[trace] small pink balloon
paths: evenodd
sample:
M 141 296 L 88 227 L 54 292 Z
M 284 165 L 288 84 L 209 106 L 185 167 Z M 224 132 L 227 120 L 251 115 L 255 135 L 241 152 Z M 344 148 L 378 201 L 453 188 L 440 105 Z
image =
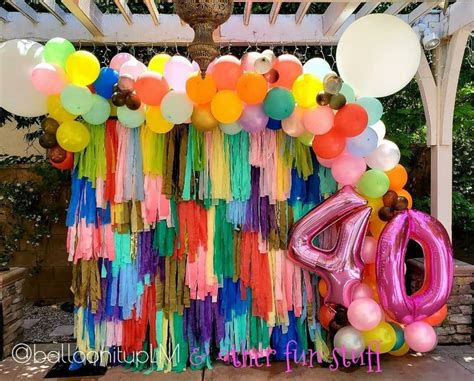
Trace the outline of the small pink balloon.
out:
M 67 77 L 64 71 L 64 69 L 56 65 L 47 63 L 40 63 L 33 68 L 31 74 L 32 82 L 35 88 L 40 92 L 44 94 L 49 95 L 59 94 L 67 84 Z
M 406 326 L 404 330 L 404 337 L 407 344 L 411 349 L 417 352 L 430 352 L 436 347 L 437 343 L 437 335 L 435 331 L 431 325 L 423 321 L 417 321 Z
M 367 331 L 372 329 L 376 327 L 381 321 L 383 316 L 382 311 L 380 307 L 373 299 L 367 298 L 361 298 L 352 301 L 348 308 L 347 314 L 349 322 L 353 327 L 359 330 L 363 331 Z
M 176 91 L 181 92 L 185 92 L 186 88 L 186 83 L 190 75 L 195 71 L 192 64 L 189 60 L 182 56 L 174 56 L 166 62 L 164 69 L 164 77 L 171 88 Z
M 304 127 L 302 119 L 303 119 L 304 110 L 300 107 L 296 107 L 291 115 L 287 118 L 282 121 L 282 128 L 285 133 L 290 136 L 294 137 L 298 137 L 304 134 L 306 131 Z
M 375 263 L 376 259 L 377 245 L 377 241 L 374 237 L 366 236 L 363 244 L 361 250 L 361 257 L 365 264 L 371 264 Z
M 318 163 L 327 168 L 331 168 L 335 160 L 336 159 L 328 159 L 322 158 L 316 155 Z
M 198 63 L 197 62 L 193 60 L 192 62 L 193 72 L 194 74 L 194 72 L 198 72 L 200 71 L 200 67 Z
M 364 173 L 366 169 L 366 163 L 364 159 L 365 158 L 353 156 L 349 154 L 343 154 L 336 157 L 332 165 L 332 175 L 337 182 L 342 185 L 355 185 L 359 180 Z
M 248 132 L 253 133 L 261 132 L 265 129 L 268 122 L 269 118 L 264 111 L 261 104 L 254 105 L 246 105 L 239 120 L 239 124 L 243 127 L 242 128 Z
M 306 129 L 310 132 L 316 135 L 321 135 L 325 134 L 330 131 L 333 126 L 334 122 L 334 115 L 333 111 L 330 107 L 326 106 L 316 106 L 305 111 L 303 119 L 303 123 Z
M 368 285 L 364 283 L 361 283 L 355 287 L 352 296 L 353 300 L 364 298 L 368 298 L 372 299 L 373 298 L 373 294 L 372 290 Z
M 118 86 L 121 91 L 126 92 L 132 92 L 134 89 L 135 81 L 131 76 L 127 75 L 122 75 L 124 76 L 120 76 L 118 80 Z
M 146 66 L 144 64 L 137 60 L 132 60 L 125 62 L 121 67 L 119 74 L 121 76 L 126 76 L 130 77 L 134 80 L 136 80 L 139 76 L 141 74 L 147 70 Z
M 128 53 L 123 52 L 125 53 L 119 53 L 114 56 L 111 60 L 109 66 L 111 68 L 119 72 L 123 64 L 127 63 L 125 62 L 136 60 L 134 56 Z
M 256 59 L 260 57 L 262 55 L 258 52 L 248 52 L 243 55 L 241 59 L 241 65 L 243 70 L 246 71 L 255 71 L 255 67 L 254 66 Z

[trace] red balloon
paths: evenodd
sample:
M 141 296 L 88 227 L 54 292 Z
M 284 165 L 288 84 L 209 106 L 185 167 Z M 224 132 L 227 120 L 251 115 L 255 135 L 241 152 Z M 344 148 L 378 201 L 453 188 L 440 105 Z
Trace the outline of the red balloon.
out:
M 61 170 L 65 170 L 72 169 L 74 165 L 74 156 L 72 152 L 66 151 L 66 158 L 61 162 L 60 163 L 56 163 L 50 160 L 50 164 L 54 167 Z
M 346 137 L 353 137 L 358 135 L 362 133 L 368 124 L 368 115 L 365 109 L 361 106 L 357 104 L 347 104 L 340 109 L 339 109 L 335 116 L 334 121 L 334 125 L 333 129 L 337 132 Z
M 135 83 L 134 89 L 136 93 L 142 102 L 148 105 L 156 106 L 160 105 L 163 97 L 167 94 L 169 87 L 167 81 L 163 78 L 161 74 L 152 71 L 148 71 L 141 74 L 138 78 Z
M 344 136 L 334 131 L 334 128 L 327 133 L 322 135 L 315 135 L 312 146 L 315 154 L 323 159 L 332 159 L 340 155 L 344 151 L 346 143 Z

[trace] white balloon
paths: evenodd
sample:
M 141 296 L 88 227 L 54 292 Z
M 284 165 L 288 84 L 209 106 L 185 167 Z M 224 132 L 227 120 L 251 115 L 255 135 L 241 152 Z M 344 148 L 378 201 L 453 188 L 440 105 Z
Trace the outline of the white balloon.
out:
M 361 332 L 349 325 L 338 330 L 334 338 L 334 349 L 342 354 L 345 348 L 346 357 L 350 359 L 354 354 L 354 358 L 360 355 L 365 349 L 365 342 Z
M 265 74 L 272 69 L 272 63 L 270 59 L 266 56 L 262 55 L 260 55 L 260 57 L 255 60 L 254 63 L 254 68 L 257 73 L 261 74 Z
M 31 79 L 31 74 L 34 67 L 43 61 L 43 45 L 33 41 L 22 39 L 14 39 L 0 44 L 0 106 L 6 110 L 16 115 L 26 117 L 34 117 L 46 114 L 47 110 L 46 104 L 47 100 L 47 96 L 36 90 Z
M 383 14 L 370 14 L 359 19 L 350 25 L 342 35 L 337 46 L 336 57 L 337 66 L 342 79 L 353 87 L 358 96 L 379 97 L 388 96 L 397 92 L 406 86 L 415 75 L 419 65 L 421 56 L 421 49 L 418 36 L 407 23 L 395 16 Z
M 220 128 L 223 132 L 224 133 L 228 135 L 233 135 L 237 134 L 242 131 L 242 128 L 238 122 L 234 122 L 234 123 L 225 124 L 221 123 L 219 125 Z
M 392 169 L 399 163 L 400 157 L 400 151 L 398 147 L 394 142 L 384 139 L 376 149 L 368 156 L 366 158 L 367 165 L 371 168 L 383 171 L 388 171 Z
M 303 72 L 306 74 L 310 74 L 314 75 L 320 79 L 323 80 L 326 75 L 332 71 L 332 70 L 328 62 L 321 58 L 313 58 L 309 60 L 303 65 Z
M 171 91 L 163 97 L 160 107 L 163 117 L 169 121 L 175 124 L 179 124 L 186 123 L 192 115 L 193 109 L 193 105 L 191 101 L 184 92 Z
M 376 132 L 378 139 L 379 144 L 381 143 L 385 136 L 386 132 L 386 128 L 383 122 L 384 121 L 379 120 L 379 121 L 368 127 L 370 128 Z

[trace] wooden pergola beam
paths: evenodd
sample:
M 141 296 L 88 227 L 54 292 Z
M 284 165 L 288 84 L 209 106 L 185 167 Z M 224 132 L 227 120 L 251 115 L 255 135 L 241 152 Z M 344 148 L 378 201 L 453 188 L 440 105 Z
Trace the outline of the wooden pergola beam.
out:
M 66 12 L 54 1 L 56 0 L 39 0 L 40 4 L 45 8 L 47 9 L 49 13 L 56 17 L 61 24 L 65 24 L 66 23 L 65 18 Z
M 10 21 L 8 16 L 9 12 L 7 12 L 4 8 L 0 8 L 0 21 L 3 23 L 8 23 Z
M 349 18 L 361 2 L 347 2 L 345 3 L 331 3 L 323 15 L 323 34 L 327 36 L 331 36 L 336 34 L 336 33 L 348 18 Z
M 102 18 L 103 14 L 98 8 L 92 0 L 61 0 L 62 2 L 70 11 L 85 27 L 94 37 L 104 36 L 102 29 Z
M 379 2 L 375 2 L 369 3 L 371 2 L 366 2 L 355 15 L 355 18 L 358 19 L 366 15 L 371 13 L 378 7 L 380 3 Z
M 244 25 L 248 25 L 250 21 L 251 12 L 252 10 L 252 6 L 253 2 L 251 1 L 246 1 L 244 9 L 243 17 L 243 21 Z
M 312 3 L 311 1 L 302 1 L 299 6 L 295 15 L 295 20 L 296 24 L 300 24 L 308 11 Z
M 387 14 L 396 15 L 402 11 L 405 7 L 411 3 L 411 1 L 409 0 L 407 1 L 397 1 L 390 5 L 384 13 Z
M 127 4 L 127 0 L 114 0 L 114 1 L 120 12 L 124 18 L 127 23 L 127 24 L 131 25 L 133 22 L 133 15 L 129 8 Z
M 23 0 L 5 0 L 5 3 L 9 4 L 25 17 L 31 21 L 33 23 L 38 23 L 38 15 L 36 11 L 32 8 Z
M 269 17 L 270 23 L 271 25 L 275 24 L 278 17 L 279 13 L 282 3 L 282 1 L 274 1 L 272 7 L 270 11 Z
M 160 24 L 159 13 L 155 3 L 154 0 L 144 0 L 145 5 L 146 5 L 151 16 L 155 25 L 159 25 Z
M 418 20 L 430 12 L 435 7 L 441 3 L 441 1 L 428 1 L 430 2 L 425 2 L 421 3 L 418 7 L 408 14 L 408 23 L 411 24 L 415 23 Z

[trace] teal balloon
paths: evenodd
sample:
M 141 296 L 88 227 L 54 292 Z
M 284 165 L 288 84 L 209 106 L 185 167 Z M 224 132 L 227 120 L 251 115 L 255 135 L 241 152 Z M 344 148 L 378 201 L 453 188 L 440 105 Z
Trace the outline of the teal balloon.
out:
M 51 39 L 45 44 L 43 52 L 43 58 L 47 63 L 54 64 L 64 67 L 67 59 L 71 54 L 75 52 L 75 49 L 71 42 L 63 38 L 58 37 Z
M 275 120 L 282 120 L 289 117 L 293 113 L 295 106 L 295 101 L 293 96 L 291 92 L 283 87 L 277 87 L 270 90 L 267 94 L 264 100 L 263 108 L 265 113 L 271 118 Z
M 104 98 L 97 94 L 93 94 L 93 101 L 91 109 L 86 113 L 81 116 L 87 123 L 94 125 L 99 125 L 105 123 L 109 117 L 111 112 L 111 107 L 109 102 Z
M 390 183 L 388 176 L 384 172 L 379 170 L 372 169 L 365 172 L 362 176 L 357 184 L 357 189 L 363 194 L 368 197 L 373 198 L 377 198 L 381 197 L 388 191 Z
M 392 322 L 388 323 L 394 328 L 396 335 L 396 341 L 393 348 L 392 347 L 391 351 L 395 351 L 400 349 L 403 345 L 405 342 L 404 336 L 404 332 L 402 328 L 397 324 Z
M 343 83 L 342 87 L 339 93 L 344 95 L 347 103 L 354 103 L 355 99 L 355 93 L 351 86 L 346 83 Z
M 383 107 L 381 103 L 378 99 L 371 97 L 363 97 L 356 100 L 356 103 L 360 105 L 367 111 L 368 117 L 368 125 L 371 126 L 379 121 L 383 113 Z
M 74 115 L 82 115 L 88 112 L 91 108 L 93 103 L 93 99 L 91 91 L 87 87 L 74 84 L 68 84 L 63 90 L 60 95 L 60 99 L 63 106 L 65 110 Z
M 117 108 L 117 117 L 121 124 L 129 128 L 136 128 L 140 126 L 144 123 L 145 119 L 145 113 L 143 107 L 137 110 L 129 110 L 126 106 L 122 106 Z

